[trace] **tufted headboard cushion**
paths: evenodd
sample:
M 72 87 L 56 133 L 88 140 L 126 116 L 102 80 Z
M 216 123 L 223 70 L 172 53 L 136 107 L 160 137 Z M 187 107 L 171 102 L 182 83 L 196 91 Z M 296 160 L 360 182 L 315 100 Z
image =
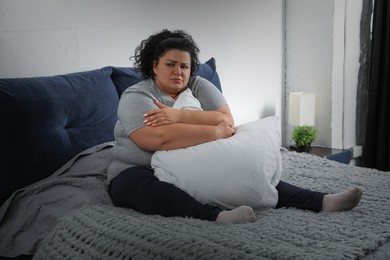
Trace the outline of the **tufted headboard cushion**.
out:
M 0 79 L 0 205 L 16 190 L 47 177 L 78 153 L 97 144 L 113 140 L 113 130 L 117 119 L 116 115 L 119 97 L 126 88 L 142 80 L 142 76 L 130 67 L 106 67 L 101 69 L 56 76 L 27 78 Z M 221 89 L 214 58 L 213 58 L 200 66 L 196 74 L 209 80 Z
M 59 76 L 27 78 L 5 79 L 0 79 L 0 195 L 0 199 L 7 197 L 15 190 L 44 178 L 48 176 L 60 167 L 73 156 L 85 149 L 100 143 L 113 140 L 113 128 L 116 121 L 116 112 L 119 99 L 114 85 L 110 77 L 113 68 L 107 67 L 102 69 Z

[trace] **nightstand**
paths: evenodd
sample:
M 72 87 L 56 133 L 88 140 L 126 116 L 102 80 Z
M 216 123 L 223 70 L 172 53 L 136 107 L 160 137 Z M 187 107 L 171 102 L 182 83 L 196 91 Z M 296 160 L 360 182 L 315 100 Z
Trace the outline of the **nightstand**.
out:
M 352 158 L 352 150 L 346 150 L 330 148 L 324 147 L 312 146 L 311 151 L 308 153 L 311 154 L 316 155 L 320 157 L 346 164 L 349 164 Z M 293 146 L 290 146 L 289 149 L 291 151 L 295 151 L 297 147 Z

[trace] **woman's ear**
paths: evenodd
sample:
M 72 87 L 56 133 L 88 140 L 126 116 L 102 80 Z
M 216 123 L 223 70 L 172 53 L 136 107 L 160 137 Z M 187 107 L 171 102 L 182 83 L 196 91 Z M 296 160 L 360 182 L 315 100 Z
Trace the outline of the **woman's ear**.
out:
M 158 61 L 153 61 L 153 71 L 155 75 L 156 73 L 157 67 L 158 65 Z

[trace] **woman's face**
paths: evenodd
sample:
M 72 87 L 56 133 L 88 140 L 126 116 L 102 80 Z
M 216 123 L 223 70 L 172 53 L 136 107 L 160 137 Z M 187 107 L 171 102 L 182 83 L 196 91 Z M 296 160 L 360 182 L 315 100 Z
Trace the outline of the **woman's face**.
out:
M 178 50 L 169 50 L 162 56 L 159 58 L 158 62 L 154 62 L 153 69 L 155 76 L 155 82 L 158 88 L 163 92 L 175 99 L 176 99 L 178 92 L 187 86 L 190 75 L 191 69 L 191 58 L 189 53 L 184 51 Z

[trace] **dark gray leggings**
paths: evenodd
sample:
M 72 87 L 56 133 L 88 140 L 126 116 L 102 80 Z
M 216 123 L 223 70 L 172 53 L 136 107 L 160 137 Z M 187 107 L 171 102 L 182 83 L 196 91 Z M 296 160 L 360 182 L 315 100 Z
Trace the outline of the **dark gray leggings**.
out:
M 153 169 L 146 167 L 133 167 L 123 171 L 109 183 L 109 194 L 114 205 L 119 207 L 130 208 L 145 214 L 155 214 L 170 217 L 176 216 L 185 217 L 190 217 L 204 220 L 215 221 L 222 209 L 216 205 L 203 204 L 199 202 L 182 190 L 171 184 L 160 181 L 155 177 Z M 321 210 L 324 193 L 316 192 L 300 188 L 290 184 L 280 181 L 276 188 L 278 191 L 279 199 L 276 208 L 287 207 L 291 207 L 318 212 Z

